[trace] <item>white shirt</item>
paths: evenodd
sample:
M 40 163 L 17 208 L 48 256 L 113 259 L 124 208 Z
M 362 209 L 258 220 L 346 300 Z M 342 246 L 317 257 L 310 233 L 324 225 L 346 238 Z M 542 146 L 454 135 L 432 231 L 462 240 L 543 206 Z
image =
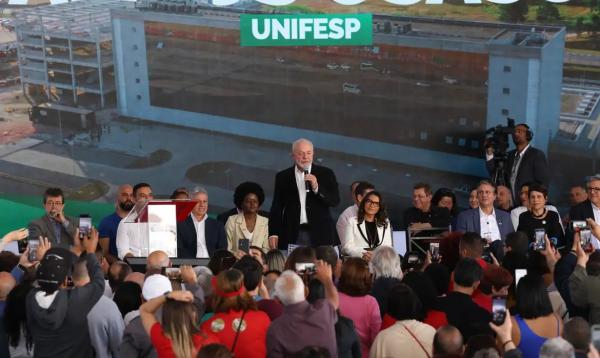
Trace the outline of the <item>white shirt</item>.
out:
M 119 224 L 117 231 L 116 240 L 117 251 L 119 259 L 124 259 L 126 254 L 130 253 L 135 257 L 148 257 L 148 223 L 132 223 L 124 222 L 123 218 Z M 142 239 L 146 237 L 146 240 Z
M 596 223 L 600 222 L 600 208 L 595 205 L 592 202 L 591 204 L 593 211 L 594 216 L 594 220 Z M 600 238 L 596 237 L 597 236 L 592 235 L 593 238 L 595 238 L 595 240 L 592 240 L 592 243 L 595 249 L 600 249 Z
M 304 224 L 308 223 L 306 211 L 306 197 L 307 193 L 306 184 L 304 178 L 304 171 L 299 169 L 295 164 L 295 177 L 298 190 L 299 197 L 301 209 L 300 207 L 300 224 Z M 308 171 L 310 174 L 312 166 L 309 166 Z
M 205 223 L 207 216 L 206 213 L 202 220 L 198 221 L 194 215 L 190 214 L 196 230 L 197 238 L 197 249 L 196 258 L 208 258 L 209 254 L 207 248 L 205 236 Z
M 480 234 L 482 238 L 488 239 L 491 241 L 501 240 L 501 237 L 498 225 L 496 220 L 495 213 L 495 208 L 490 215 L 485 214 L 479 207 L 480 221 Z
M 338 235 L 340 239 L 344 237 L 345 231 L 348 226 L 350 219 L 357 216 L 358 207 L 355 203 L 354 205 L 350 206 L 343 211 L 340 215 L 338 219 L 336 224 L 336 228 Z

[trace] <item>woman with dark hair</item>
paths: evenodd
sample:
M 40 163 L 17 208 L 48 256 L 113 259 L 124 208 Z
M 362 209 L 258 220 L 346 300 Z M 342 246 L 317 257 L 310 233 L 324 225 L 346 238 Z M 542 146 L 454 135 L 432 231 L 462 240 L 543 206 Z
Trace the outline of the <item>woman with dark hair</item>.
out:
M 421 323 L 418 319 L 421 304 L 419 299 L 411 288 L 404 284 L 399 284 L 390 290 L 388 301 L 388 312 L 391 317 L 396 320 L 395 324 L 379 333 L 376 338 L 372 346 L 370 353 L 370 357 L 396 357 L 427 358 L 432 357 L 433 338 L 436 332 L 434 328 L 427 324 Z
M 339 299 L 339 310 L 340 314 L 351 319 L 354 323 L 354 325 L 360 339 L 361 349 L 363 357 L 368 357 L 370 347 L 381 327 L 381 319 L 379 306 L 375 298 L 369 295 L 372 283 L 372 279 L 369 269 L 368 263 L 363 259 L 351 257 L 347 259 L 342 266 L 341 276 L 338 283 Z
M 122 316 L 124 317 L 130 312 L 138 310 L 142 302 L 141 296 L 142 292 L 141 287 L 137 283 L 133 282 L 122 282 L 118 287 L 114 295 L 113 300 L 116 304 Z
M 386 208 L 381 194 L 375 191 L 371 191 L 365 195 L 359 204 L 357 215 L 349 220 L 343 238 L 341 238 L 342 253 L 348 256 L 357 257 L 361 257 L 366 260 L 370 261 L 372 250 L 380 246 L 392 246 L 392 228 L 386 212 Z
M 516 309 L 518 314 L 512 317 L 512 339 L 515 345 L 521 350 L 524 358 L 537 358 L 541 347 L 547 339 L 561 336 L 563 325 L 561 318 L 554 312 L 542 278 L 536 275 L 529 274 L 521 278 L 516 289 Z
M 456 203 L 456 196 L 452 190 L 448 188 L 439 188 L 434 194 L 432 198 L 432 205 L 439 207 L 447 208 L 450 212 L 452 219 L 458 215 L 458 207 Z
M 509 271 L 502 267 L 489 263 L 483 271 L 483 275 L 479 287 L 479 292 L 472 297 L 476 303 L 483 308 L 492 314 L 492 307 L 493 297 L 498 296 L 507 297 L 509 293 L 509 288 L 513 282 L 513 276 Z
M 314 263 L 316 260 L 316 253 L 314 249 L 310 247 L 303 246 L 295 249 L 290 253 L 285 261 L 284 270 L 289 270 L 296 271 L 296 263 Z
M 529 196 L 529 210 L 519 215 L 519 223 L 516 231 L 523 231 L 528 235 L 530 243 L 535 241 L 535 231 L 538 229 L 544 229 L 548 238 L 556 238 L 556 247 L 560 247 L 564 245 L 564 232 L 561 223 L 560 215 L 556 212 L 550 210 L 546 207 L 548 191 L 546 187 L 540 184 L 531 184 L 529 187 L 528 198 Z
M 268 218 L 258 214 L 260 208 L 264 201 L 265 197 L 263 189 L 258 183 L 248 182 L 235 191 L 234 200 L 237 207 L 241 208 L 241 212 L 228 218 L 225 227 L 228 243 L 228 250 L 235 252 L 238 250 L 238 244 L 240 239 L 249 239 L 250 245 L 259 247 L 267 251 L 269 250 L 268 237 Z
M 419 299 L 421 303 L 418 320 L 422 322 L 430 325 L 436 329 L 440 327 L 448 324 L 446 314 L 440 310 L 437 291 L 435 286 L 428 274 L 418 271 L 411 271 L 406 274 L 402 282 L 412 288 L 412 289 Z
M 229 348 L 237 358 L 252 357 L 259 357 L 264 358 L 266 354 L 266 338 L 267 330 L 270 324 L 270 320 L 266 313 L 258 310 L 255 302 L 244 288 L 244 278 L 242 273 L 234 268 L 222 272 L 211 281 L 213 289 L 212 304 L 215 314 L 202 325 L 203 330 L 215 334 L 223 344 Z
M 207 266 L 211 271 L 214 276 L 218 275 L 221 272 L 229 269 L 235 264 L 237 260 L 234 254 L 226 249 L 221 249 L 214 252 L 209 261 Z
M 186 358 L 195 356 L 198 351 L 202 346 L 213 343 L 219 343 L 219 339 L 213 334 L 201 330 L 197 324 L 199 313 L 196 306 L 193 302 L 194 296 L 190 291 L 172 291 L 145 302 L 140 308 L 140 317 L 145 330 L 150 337 L 159 358 Z M 162 306 L 162 324 L 157 321 L 155 314 Z
M 27 325 L 26 308 L 26 298 L 29 292 L 33 288 L 32 284 L 34 275 L 28 273 L 25 280 L 21 283 L 17 285 L 11 290 L 6 299 L 4 314 L 4 322 L 3 322 L 8 340 L 10 352 L 9 356 L 13 357 L 22 356 L 33 356 L 33 339 Z

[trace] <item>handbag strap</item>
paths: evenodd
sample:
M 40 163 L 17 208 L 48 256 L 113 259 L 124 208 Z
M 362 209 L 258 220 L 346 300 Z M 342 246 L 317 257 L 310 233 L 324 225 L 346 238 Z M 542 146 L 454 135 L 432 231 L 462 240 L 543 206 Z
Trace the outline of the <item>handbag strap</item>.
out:
M 243 321 L 247 310 L 244 310 L 241 317 L 237 328 L 235 337 L 231 348 L 231 352 L 233 353 L 237 343 Z
M 428 358 L 432 358 L 431 357 L 429 353 L 425 348 L 423 345 L 417 338 L 410 329 L 403 324 L 401 324 L 403 328 L 407 331 L 418 344 L 424 352 Z

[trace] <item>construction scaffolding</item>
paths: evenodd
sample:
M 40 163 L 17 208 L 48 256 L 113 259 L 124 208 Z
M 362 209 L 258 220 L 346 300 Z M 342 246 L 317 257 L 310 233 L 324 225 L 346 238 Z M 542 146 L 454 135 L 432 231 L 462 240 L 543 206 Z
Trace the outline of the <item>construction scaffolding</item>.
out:
M 94 111 L 115 106 L 116 100 L 112 46 L 112 31 L 110 11 L 117 8 L 132 8 L 135 4 L 127 1 L 111 0 L 83 0 L 61 4 L 38 7 L 22 10 L 17 13 L 15 21 L 15 31 L 17 35 L 17 48 L 20 76 L 24 95 L 34 107 L 45 103 L 56 104 L 66 111 L 71 107 L 76 114 L 82 109 Z

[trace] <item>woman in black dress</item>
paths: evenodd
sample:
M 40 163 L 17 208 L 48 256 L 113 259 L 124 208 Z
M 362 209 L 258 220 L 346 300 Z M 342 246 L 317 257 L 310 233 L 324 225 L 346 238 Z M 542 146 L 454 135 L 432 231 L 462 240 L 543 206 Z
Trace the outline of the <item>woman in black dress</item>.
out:
M 546 207 L 548 190 L 544 185 L 538 184 L 532 184 L 529 188 L 529 199 L 530 207 L 528 211 L 522 213 L 519 217 L 519 225 L 516 231 L 521 231 L 527 234 L 531 243 L 535 240 L 535 229 L 544 229 L 548 238 L 556 238 L 556 247 L 560 247 L 564 245 L 564 234 L 563 229 L 560 223 L 560 215 L 556 212 L 547 210 Z

